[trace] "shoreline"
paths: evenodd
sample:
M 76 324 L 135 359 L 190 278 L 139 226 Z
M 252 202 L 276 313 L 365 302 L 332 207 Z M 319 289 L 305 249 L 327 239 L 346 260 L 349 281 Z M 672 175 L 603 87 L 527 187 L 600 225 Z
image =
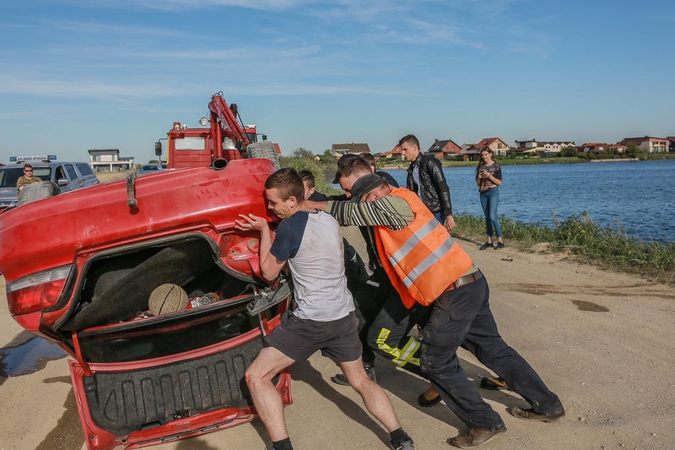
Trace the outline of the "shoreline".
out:
M 571 164 L 605 162 L 637 162 L 657 160 L 666 160 L 675 159 L 675 153 L 660 153 L 662 154 L 642 155 L 644 157 L 630 158 L 614 158 L 592 159 L 584 159 L 576 157 L 568 157 L 542 158 L 538 157 L 517 159 L 511 158 L 503 158 L 495 157 L 495 161 L 502 166 L 517 165 L 558 164 Z M 409 164 L 406 160 L 399 160 L 389 163 L 380 159 L 378 163 L 378 170 L 406 170 Z M 471 167 L 477 165 L 477 161 L 463 161 L 441 160 L 443 168 L 464 167 Z

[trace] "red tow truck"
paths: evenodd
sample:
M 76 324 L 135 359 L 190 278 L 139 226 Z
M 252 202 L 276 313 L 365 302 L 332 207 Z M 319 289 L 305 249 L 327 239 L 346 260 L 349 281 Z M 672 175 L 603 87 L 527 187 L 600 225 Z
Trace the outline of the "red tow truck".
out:
M 210 118 L 204 121 L 208 128 L 188 129 L 180 125 L 168 132 L 168 169 L 137 178 L 133 172 L 127 180 L 97 185 L 0 211 L 0 272 L 4 276 L 10 313 L 23 328 L 58 344 L 70 355 L 69 366 L 87 449 L 139 448 L 203 434 L 252 420 L 256 414 L 243 375 L 262 347 L 262 337 L 279 324 L 281 314 L 291 307 L 292 290 L 286 279 L 271 287 L 259 279 L 258 235 L 236 230 L 234 221 L 240 212 L 269 217 L 262 194 L 265 180 L 278 167 L 273 143 L 256 141 L 255 128 L 242 126 L 234 108 L 227 105 L 221 94 L 215 94 L 209 106 Z M 167 285 L 184 294 L 169 298 L 169 307 L 151 310 L 153 299 Z M 289 372 L 283 372 L 274 380 L 285 405 L 292 403 Z M 186 301 L 208 297 L 217 301 L 189 308 Z
M 168 132 L 168 148 L 167 167 L 172 168 L 182 168 L 199 166 L 221 168 L 231 161 L 247 158 L 266 158 L 272 160 L 278 168 L 278 158 L 279 149 L 276 144 L 266 141 L 266 136 L 262 135 L 263 140 L 259 142 L 257 138 L 258 134 L 255 125 L 243 125 L 236 104 L 228 105 L 221 92 L 213 95 L 209 105 L 210 118 L 202 117 L 200 123 L 204 128 L 188 128 L 179 122 L 174 122 L 173 129 Z M 161 140 L 155 143 L 155 152 L 157 156 L 161 156 L 162 152 Z

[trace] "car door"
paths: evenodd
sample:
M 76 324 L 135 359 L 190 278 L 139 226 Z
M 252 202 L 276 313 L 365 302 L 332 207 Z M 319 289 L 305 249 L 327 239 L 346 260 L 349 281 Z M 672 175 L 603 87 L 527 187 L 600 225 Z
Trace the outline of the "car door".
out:
M 68 177 L 67 173 L 63 164 L 59 164 L 52 166 L 52 181 L 57 184 L 60 188 L 62 192 L 67 192 L 72 190 L 71 181 Z
M 68 177 L 70 184 L 70 190 L 77 189 L 83 187 L 83 180 L 78 174 L 73 164 L 63 164 Z

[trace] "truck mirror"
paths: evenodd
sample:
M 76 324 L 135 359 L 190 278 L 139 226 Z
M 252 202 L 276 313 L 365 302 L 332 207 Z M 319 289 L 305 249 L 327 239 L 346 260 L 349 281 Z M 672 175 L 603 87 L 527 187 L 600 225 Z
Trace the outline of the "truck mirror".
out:
M 156 141 L 158 142 L 155 142 L 155 155 L 157 156 L 161 156 L 162 152 L 162 145 L 160 141 Z
M 267 140 L 267 136 L 266 134 L 262 134 L 262 140 L 265 141 Z

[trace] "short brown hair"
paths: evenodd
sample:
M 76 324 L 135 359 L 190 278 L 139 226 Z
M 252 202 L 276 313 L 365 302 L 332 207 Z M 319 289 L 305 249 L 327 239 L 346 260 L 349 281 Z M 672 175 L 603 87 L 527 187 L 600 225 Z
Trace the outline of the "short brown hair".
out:
M 304 185 L 302 179 L 298 173 L 294 168 L 289 167 L 280 169 L 268 177 L 265 183 L 265 189 L 277 189 L 282 200 L 288 200 L 292 195 L 300 204 L 304 199 Z
M 313 174 L 310 170 L 305 169 L 298 171 L 298 173 L 304 183 L 306 180 L 310 188 L 314 188 L 315 186 L 315 178 Z
M 376 160 L 375 156 L 368 152 L 364 152 L 359 155 L 362 158 L 371 165 L 375 165 Z
M 403 145 L 405 143 L 410 143 L 415 144 L 418 148 L 419 150 L 420 146 L 420 145 L 418 140 L 415 135 L 411 134 L 408 134 L 400 139 L 398 143 L 399 147 Z
M 338 180 L 343 177 L 347 177 L 355 174 L 364 173 L 372 173 L 370 164 L 360 157 L 355 158 L 350 158 L 346 160 L 339 166 L 338 171 L 336 175 L 336 179 Z

